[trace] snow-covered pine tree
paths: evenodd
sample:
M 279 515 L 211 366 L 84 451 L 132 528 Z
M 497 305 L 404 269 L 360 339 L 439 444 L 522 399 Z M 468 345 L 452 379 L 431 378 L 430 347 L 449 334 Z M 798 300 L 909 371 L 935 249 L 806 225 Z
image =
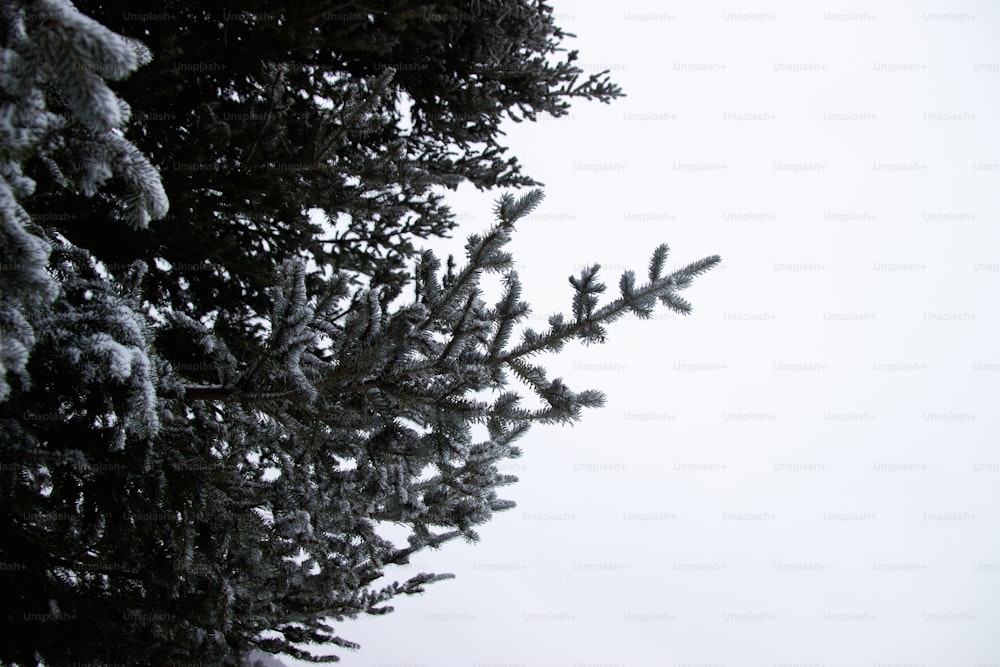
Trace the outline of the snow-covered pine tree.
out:
M 31 174 L 40 170 L 60 185 L 91 197 L 112 174 L 125 180 L 128 186 L 118 208 L 120 217 L 133 226 L 144 227 L 150 219 L 165 216 L 168 203 L 156 170 L 120 131 L 130 115 L 129 107 L 112 92 L 104 80 L 120 80 L 149 59 L 149 52 L 139 42 L 119 36 L 81 13 L 65 0 L 4 0 L 0 5 L 0 220 L 0 401 L 9 394 L 8 374 L 16 375 L 23 383 L 29 380 L 24 371 L 36 335 L 31 318 L 55 298 L 59 287 L 45 271 L 51 240 L 22 205 L 36 192 L 36 181 Z
M 603 399 L 597 391 L 574 392 L 531 360 L 574 339 L 603 341 L 606 324 L 629 310 L 643 317 L 658 301 L 683 313 L 691 308 L 677 293 L 719 260 L 712 256 L 664 277 L 665 246 L 656 250 L 643 284 L 627 273 L 618 284 L 622 295 L 602 306 L 596 267 L 574 279 L 570 314 L 552 318 L 544 331 L 517 330 L 528 312 L 505 245 L 516 221 L 540 202 L 540 192 L 499 201 L 497 226 L 469 240 L 467 266 L 443 272 L 434 254 L 417 252 L 412 239 L 447 232 L 454 220 L 432 187 L 468 180 L 480 187 L 530 184 L 496 141 L 503 114 L 564 113 L 569 97 L 609 100 L 621 93 L 598 75 L 578 83 L 573 54 L 552 66 L 561 33 L 544 3 L 510 0 L 477 4 L 477 14 L 458 2 L 388 3 L 362 21 L 340 20 L 330 3 L 249 0 L 237 21 L 225 1 L 150 5 L 150 15 L 175 13 L 181 22 L 123 20 L 131 5 L 80 1 L 101 23 L 83 17 L 65 1 L 4 2 L 0 176 L 10 194 L 3 201 L 3 338 L 7 380 L 0 406 L 0 607 L 0 661 L 18 665 L 202 663 L 236 665 L 254 649 L 314 659 L 309 644 L 354 647 L 331 626 L 358 615 L 387 613 L 391 599 L 450 575 L 426 573 L 400 583 L 379 583 L 390 566 L 454 538 L 477 539 L 475 528 L 512 504 L 496 492 L 517 478 L 498 473 L 497 462 L 520 454 L 515 442 L 536 422 L 570 422 Z M 166 191 L 183 202 L 170 224 L 132 231 L 167 206 L 150 165 L 122 141 L 127 110 L 102 86 L 144 61 L 142 48 L 114 34 L 148 37 L 158 58 L 115 87 L 144 111 L 129 133 L 139 150 L 161 163 L 198 164 L 212 169 L 165 171 Z M 338 229 L 323 240 L 303 221 L 309 205 L 322 209 Z M 504 292 L 495 305 L 485 304 L 479 281 L 487 273 L 504 273 Z M 407 544 L 395 544 L 378 532 L 386 521 L 410 527 Z M 298 171 L 271 168 L 267 157 L 311 166 Z M 412 130 L 403 130 L 399 102 L 409 100 Z M 181 67 L 178 54 L 221 67 Z M 508 385 L 516 377 L 535 397 L 523 397 Z M 391 71 L 393 61 L 428 65 Z M 475 424 L 486 426 L 486 440 L 473 438 Z
M 67 609 L 86 610 L 75 603 L 88 597 L 85 592 L 106 591 L 102 571 L 105 566 L 88 547 L 97 536 L 109 534 L 105 511 L 122 499 L 94 500 L 114 491 L 92 472 L 108 452 L 123 450 L 126 441 L 152 437 L 157 431 L 156 376 L 145 315 L 140 315 L 135 292 L 122 283 L 109 284 L 95 268 L 87 250 L 73 247 L 51 229 L 50 221 L 60 213 L 35 205 L 54 190 L 99 198 L 110 178 L 118 182 L 115 207 L 120 221 L 137 228 L 166 213 L 168 203 L 156 170 L 121 132 L 130 110 L 110 89 L 105 80 L 120 80 L 150 56 L 141 44 L 113 33 L 63 0 L 0 1 L 0 417 L 0 488 L 0 552 L 3 626 L 0 653 L 4 661 L 36 665 L 41 648 L 66 642 L 66 649 L 49 653 L 56 662 L 73 654 L 74 649 L 108 639 L 86 636 L 84 624 L 65 623 L 55 633 L 48 621 L 68 620 Z M 123 273 L 139 280 L 141 264 Z

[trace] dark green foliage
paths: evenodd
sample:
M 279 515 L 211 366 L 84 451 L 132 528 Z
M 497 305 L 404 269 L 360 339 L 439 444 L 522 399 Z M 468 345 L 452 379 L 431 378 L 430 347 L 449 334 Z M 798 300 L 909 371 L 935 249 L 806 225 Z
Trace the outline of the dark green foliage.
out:
M 268 312 L 266 293 L 275 265 L 297 257 L 372 277 L 396 293 L 405 279 L 404 263 L 415 251 L 413 240 L 446 234 L 455 224 L 441 191 L 469 182 L 480 188 L 534 185 L 500 143 L 502 120 L 565 115 L 572 98 L 611 100 L 622 93 L 602 74 L 584 76 L 560 44 L 567 35 L 554 24 L 550 6 L 526 0 L 479 2 L 386 1 L 361 3 L 307 0 L 288 3 L 260 0 L 241 2 L 158 0 L 141 4 L 83 0 L 76 7 L 115 32 L 143 41 L 154 55 L 154 60 L 117 86 L 120 96 L 137 110 L 128 135 L 159 168 L 171 201 L 170 217 L 142 234 L 121 228 L 112 217 L 115 191 L 87 200 L 69 196 L 40 198 L 31 209 L 65 211 L 73 216 L 55 228 L 114 268 L 142 258 L 150 267 L 146 290 L 152 303 L 199 318 L 211 312 L 217 331 L 236 355 L 249 355 L 255 318 Z M 312 208 L 334 228 L 328 235 L 308 214 Z M 182 269 L 163 271 L 153 262 L 157 256 Z
M 498 142 L 501 118 L 563 113 L 572 97 L 609 101 L 620 92 L 600 75 L 578 82 L 571 52 L 562 63 L 550 60 L 563 36 L 545 4 L 525 1 L 355 4 L 246 2 L 237 13 L 226 3 L 161 2 L 138 11 L 120 3 L 2 0 L 0 95 L 0 249 L 9 260 L 0 281 L 0 551 L 0 662 L 23 665 L 200 663 L 238 665 L 254 650 L 325 662 L 309 646 L 358 648 L 332 626 L 362 614 L 385 615 L 396 595 L 412 595 L 451 575 L 422 573 L 404 582 L 380 583 L 388 567 L 455 538 L 477 541 L 476 527 L 514 504 L 496 493 L 517 478 L 499 473 L 498 462 L 521 455 L 515 443 L 535 423 L 569 423 L 605 399 L 597 390 L 573 391 L 532 359 L 572 341 L 603 342 L 606 324 L 629 312 L 647 316 L 657 301 L 681 313 L 691 308 L 677 293 L 720 261 L 714 255 L 662 277 L 666 245 L 655 250 L 645 284 L 628 271 L 619 282 L 621 296 L 602 305 L 597 265 L 573 279 L 571 314 L 553 315 L 543 331 L 521 328 L 530 311 L 507 247 L 514 227 L 543 200 L 540 190 L 500 197 L 495 226 L 468 239 L 464 265 L 415 249 L 415 239 L 446 234 L 454 222 L 439 190 L 466 181 L 480 187 L 532 185 Z M 481 281 L 488 273 L 501 277 L 497 302 L 487 305 Z M 387 523 L 408 529 L 405 547 L 379 533 Z M 125 134 L 115 130 L 129 116 L 104 79 L 136 112 Z M 332 231 L 308 219 L 319 208 Z M 530 389 L 528 397 L 510 389 L 513 379 Z

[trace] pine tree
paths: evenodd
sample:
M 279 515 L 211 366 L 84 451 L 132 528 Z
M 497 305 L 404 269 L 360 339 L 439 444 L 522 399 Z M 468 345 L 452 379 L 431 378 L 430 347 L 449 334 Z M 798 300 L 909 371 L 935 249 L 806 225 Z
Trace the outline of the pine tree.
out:
M 472 39 L 479 49 L 506 43 L 521 29 L 537 55 L 558 32 L 543 4 L 477 3 L 492 23 L 456 18 L 409 15 L 403 3 L 389 3 L 370 20 L 308 23 L 308 12 L 330 7 L 306 2 L 295 20 L 265 16 L 215 28 L 212 10 L 170 6 L 191 21 L 187 30 L 152 30 L 148 39 L 169 66 L 150 62 L 120 83 L 120 93 L 150 67 L 161 85 L 177 56 L 165 45 L 251 41 L 276 53 L 304 45 L 310 58 L 328 60 L 340 74 L 322 88 L 338 112 L 296 129 L 292 112 L 268 135 L 265 125 L 231 123 L 229 143 L 192 139 L 190 117 L 178 118 L 172 134 L 138 121 L 130 144 L 120 128 L 130 114 L 102 79 L 118 80 L 148 58 L 142 46 L 78 12 L 64 0 L 4 3 L 0 165 L 5 267 L 0 320 L 7 383 L 0 398 L 0 620 L 0 661 L 20 665 L 62 665 L 88 662 L 241 664 L 253 650 L 321 661 L 310 645 L 358 648 L 333 627 L 359 615 L 389 613 L 394 596 L 416 594 L 450 574 L 424 573 L 402 582 L 380 583 L 390 566 L 456 538 L 477 541 L 477 528 L 514 504 L 497 493 L 517 478 L 499 473 L 498 463 L 521 455 L 517 441 L 536 423 L 570 423 L 605 400 L 598 390 L 574 391 L 535 360 L 576 340 L 601 344 L 608 324 L 628 313 L 647 318 L 658 304 L 686 314 L 691 306 L 679 293 L 721 260 L 713 255 L 664 276 L 667 245 L 656 248 L 642 280 L 626 271 L 609 301 L 596 264 L 571 279 L 571 308 L 538 331 L 523 326 L 530 311 L 506 243 L 543 198 L 540 189 L 498 200 L 495 226 L 468 239 L 464 266 L 415 249 L 413 239 L 450 229 L 449 213 L 430 188 L 456 174 L 480 185 L 529 183 L 494 153 L 446 158 L 433 152 L 462 128 L 454 109 L 489 106 L 479 138 L 488 137 L 503 110 L 519 106 L 558 113 L 560 77 L 539 64 L 507 92 L 501 73 L 475 78 L 457 62 L 427 80 L 378 65 L 405 52 L 381 48 L 394 41 L 439 58 L 444 40 Z M 234 161 L 257 146 L 311 151 L 312 130 L 336 132 L 337 158 L 301 178 L 250 173 L 236 190 L 184 189 L 192 182 L 166 170 L 161 188 L 153 166 L 182 145 L 232 177 Z M 219 117 L 227 92 L 244 93 L 242 107 L 291 104 L 306 86 L 298 68 L 267 64 L 273 86 L 248 94 L 262 80 L 197 73 L 178 105 Z M 315 230 L 293 216 L 295 198 L 352 216 L 336 253 L 311 252 Z M 420 110 L 420 132 L 404 133 L 390 109 L 402 73 Z M 187 242 L 203 232 L 225 243 L 216 273 L 202 270 Z M 445 82 L 492 77 L 488 91 L 468 98 Z M 166 213 L 166 192 L 193 220 L 146 223 Z M 384 522 L 408 527 L 407 544 L 396 544 L 378 532 Z M 94 236 L 117 214 L 122 245 Z M 483 280 L 492 274 L 501 280 L 500 298 L 488 304 Z M 147 96 L 163 114 L 172 89 L 164 84 Z M 260 74 L 243 48 L 225 62 Z M 339 188 L 347 205 L 330 193 L 304 196 L 322 182 Z M 367 126 L 378 137 L 354 147 L 345 137 L 363 137 Z M 265 223 L 249 215 L 258 203 L 272 217 Z M 245 244 L 249 221 L 263 236 Z M 219 279 L 230 276 L 236 291 L 221 292 Z M 70 226 L 51 212 L 78 215 Z M 405 220 L 423 205 L 426 219 Z M 433 95 L 436 85 L 455 97 Z
M 0 290 L 0 444 L 4 454 L 0 559 L 15 569 L 1 574 L 5 614 L 0 653 L 6 659 L 34 665 L 36 649 L 52 642 L 44 621 L 69 618 L 61 605 L 66 598 L 83 599 L 101 565 L 81 576 L 79 567 L 92 559 L 81 545 L 102 528 L 103 517 L 94 505 L 76 504 L 84 488 L 90 500 L 104 491 L 89 472 L 104 450 L 121 450 L 128 439 L 154 437 L 159 425 L 149 331 L 145 316 L 135 310 L 136 295 L 121 284 L 110 284 L 96 273 L 89 252 L 64 242 L 48 223 L 51 216 L 30 214 L 24 206 L 56 190 L 94 198 L 111 178 L 121 183 L 112 211 L 119 223 L 140 229 L 166 214 L 168 203 L 156 169 L 121 132 L 130 115 L 129 107 L 112 92 L 105 80 L 119 80 L 150 59 L 143 44 L 118 36 L 62 0 L 0 2 Z M 72 647 L 102 639 L 64 636 Z

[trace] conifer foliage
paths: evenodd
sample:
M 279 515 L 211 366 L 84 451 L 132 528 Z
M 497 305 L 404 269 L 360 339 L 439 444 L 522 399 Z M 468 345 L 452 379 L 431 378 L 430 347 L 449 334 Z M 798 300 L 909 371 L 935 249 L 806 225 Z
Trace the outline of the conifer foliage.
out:
M 655 249 L 643 279 L 626 271 L 611 299 L 595 265 L 572 277 L 570 309 L 537 331 L 525 326 L 529 311 L 508 245 L 516 226 L 543 201 L 540 189 L 499 198 L 494 226 L 468 238 L 464 263 L 442 265 L 433 252 L 414 249 L 408 237 L 446 233 L 447 211 L 428 195 L 432 164 L 464 164 L 453 176 L 485 185 L 524 185 L 490 156 L 454 161 L 430 148 L 464 127 L 448 110 L 463 98 L 422 94 L 413 136 L 383 122 L 395 72 L 357 63 L 380 49 L 368 39 L 380 30 L 434 40 L 471 18 L 466 14 L 449 24 L 390 2 L 365 25 L 341 26 L 345 69 L 324 90 L 345 133 L 375 130 L 401 150 L 376 158 L 372 148 L 315 158 L 327 184 L 355 182 L 359 191 L 341 190 L 353 225 L 365 234 L 339 236 L 338 253 L 318 252 L 309 225 L 296 226 L 287 245 L 239 246 L 248 200 L 226 201 L 212 186 L 192 194 L 175 175 L 161 179 L 155 156 L 174 155 L 167 135 L 139 122 L 137 144 L 125 137 L 130 108 L 106 84 L 154 65 L 158 53 L 82 14 L 65 0 L 3 0 L 0 82 L 0 372 L 0 662 L 18 665 L 240 663 L 254 650 L 329 662 L 328 647 L 356 648 L 333 627 L 360 614 L 385 614 L 395 596 L 416 594 L 450 574 L 423 573 L 402 582 L 383 583 L 387 568 L 456 538 L 477 541 L 477 528 L 514 504 L 497 493 L 517 477 L 499 473 L 498 463 L 521 455 L 517 442 L 535 423 L 570 423 L 605 400 L 597 390 L 573 390 L 536 361 L 573 341 L 604 342 L 608 324 L 629 313 L 646 319 L 658 304 L 686 315 L 692 307 L 678 294 L 721 260 L 714 255 L 664 275 L 667 245 Z M 220 37 L 178 8 L 193 23 L 175 39 L 239 40 L 241 34 L 292 51 L 291 37 L 311 36 L 304 13 L 292 21 L 262 15 L 255 31 L 240 25 Z M 300 220 L 281 189 L 295 178 L 266 179 L 250 170 L 255 197 L 280 201 L 257 230 Z M 317 120 L 310 133 L 286 122 L 279 139 L 254 132 L 221 144 L 219 162 L 260 142 L 289 145 L 333 126 Z M 499 104 L 466 130 L 468 146 L 496 129 L 497 109 L 518 107 L 518 96 L 488 85 L 489 92 L 465 104 Z M 215 250 L 184 245 L 212 219 L 221 229 L 218 273 L 176 259 Z M 116 219 L 129 240 L 110 261 L 100 241 L 50 214 L 69 210 L 78 229 Z M 534 26 L 538 39 L 556 34 L 543 4 L 525 4 L 507 27 Z M 543 76 L 519 84 L 573 97 L 572 68 Z M 176 197 L 191 216 L 147 243 Z M 281 105 L 294 97 L 281 85 L 295 70 L 267 65 Z M 398 545 L 379 532 L 386 523 L 407 528 L 407 543 Z M 422 200 L 429 226 L 401 221 Z M 235 292 L 212 291 L 213 280 L 227 274 L 239 285 Z M 500 296 L 488 304 L 483 279 L 500 278 Z M 225 85 L 202 91 L 209 117 Z M 480 3 L 490 19 L 512 2 Z M 386 237 L 367 225 L 386 210 Z M 385 198 L 394 182 L 404 187 L 395 205 Z M 446 69 L 435 83 L 455 95 Z M 161 25 L 150 39 L 171 41 Z M 413 154 L 424 135 L 428 154 Z M 533 118 L 525 97 L 519 114 Z
M 182 312 L 197 319 L 209 314 L 234 354 L 252 356 L 256 322 L 270 311 L 266 296 L 275 263 L 298 256 L 373 276 L 401 290 L 406 266 L 421 238 L 442 236 L 456 224 L 442 193 L 466 183 L 481 188 L 537 186 L 502 143 L 501 122 L 566 115 L 572 100 L 612 101 L 623 94 L 604 72 L 585 73 L 576 54 L 561 44 L 570 36 L 557 26 L 551 6 L 535 0 L 381 0 L 358 2 L 339 0 L 198 0 L 145 0 L 138 8 L 133 0 L 77 0 L 76 7 L 115 32 L 146 43 L 156 57 L 117 86 L 120 95 L 137 109 L 127 136 L 158 164 L 172 207 L 163 224 L 134 232 L 117 224 L 110 201 L 51 194 L 36 209 L 67 211 L 74 217 L 53 226 L 74 244 L 86 247 L 109 266 L 127 267 L 138 258 L 149 264 L 147 298 L 160 308 Z M 180 276 L 169 266 L 198 266 Z M 316 212 L 331 231 L 316 223 Z
M 51 244 L 20 203 L 35 192 L 36 182 L 23 171 L 28 160 L 40 161 L 58 185 L 91 197 L 112 174 L 126 180 L 129 186 L 116 211 L 119 217 L 135 227 L 145 227 L 151 219 L 165 216 L 168 204 L 157 170 L 121 132 L 131 112 L 104 81 L 120 79 L 150 59 L 149 51 L 140 43 L 120 37 L 77 11 L 65 0 L 4 1 L 2 5 L 0 57 L 0 401 L 9 394 L 8 372 L 28 383 L 24 370 L 35 337 L 29 314 L 54 300 L 58 286 L 44 270 Z

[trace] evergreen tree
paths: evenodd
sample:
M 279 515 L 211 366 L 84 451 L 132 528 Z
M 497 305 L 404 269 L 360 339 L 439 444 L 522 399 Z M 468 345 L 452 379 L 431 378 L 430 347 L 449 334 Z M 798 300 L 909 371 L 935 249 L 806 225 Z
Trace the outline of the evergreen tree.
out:
M 362 614 L 387 614 L 392 598 L 452 575 L 424 573 L 403 582 L 380 583 L 388 567 L 455 538 L 477 541 L 476 527 L 514 504 L 497 493 L 517 478 L 499 473 L 497 464 L 521 453 L 515 442 L 535 423 L 569 423 L 604 400 L 596 390 L 573 391 L 534 360 L 573 341 L 604 342 L 607 324 L 629 312 L 647 318 L 658 303 L 683 314 L 692 308 L 679 293 L 720 260 L 713 255 L 664 276 L 667 246 L 657 247 L 641 282 L 632 271 L 621 276 L 616 297 L 603 304 L 597 264 L 571 279 L 572 307 L 539 331 L 522 327 L 529 312 L 507 245 L 515 228 L 543 199 L 539 190 L 499 199 L 494 227 L 467 240 L 465 265 L 442 267 L 432 252 L 413 250 L 412 237 L 443 234 L 450 225 L 448 211 L 432 194 L 438 167 L 484 186 L 529 182 L 502 169 L 485 177 L 497 154 L 476 158 L 471 138 L 464 157 L 433 156 L 461 126 L 447 106 L 506 101 L 503 84 L 473 99 L 451 89 L 424 97 L 423 129 L 402 132 L 388 102 L 397 73 L 381 71 L 381 45 L 394 39 L 434 56 L 462 25 L 472 36 L 530 27 L 542 42 L 522 41 L 531 50 L 557 33 L 543 4 L 475 3 L 500 26 L 407 15 L 400 2 L 363 21 L 265 15 L 216 29 L 209 9 L 174 7 L 191 24 L 148 35 L 157 57 L 176 58 L 163 43 L 250 39 L 279 53 L 306 44 L 309 58 L 327 59 L 341 69 L 323 90 L 340 114 L 316 116 L 316 128 L 345 124 L 338 155 L 301 177 L 254 172 L 231 191 L 211 179 L 203 190 L 165 169 L 163 181 L 173 210 L 194 216 L 141 227 L 167 210 L 154 165 L 181 143 L 234 178 L 240 157 L 252 154 L 257 140 L 291 155 L 313 136 L 286 118 L 273 136 L 238 124 L 228 143 L 193 140 L 189 116 L 177 117 L 173 134 L 139 122 L 130 144 L 120 129 L 129 111 L 106 86 L 148 60 L 142 45 L 82 15 L 64 0 L 4 1 L 0 167 L 5 263 L 0 329 L 7 379 L 0 400 L 0 574 L 0 661 L 20 665 L 60 665 L 90 662 L 241 664 L 253 650 L 321 661 L 309 644 L 357 648 L 331 625 Z M 348 215 L 364 234 L 342 230 L 340 253 L 311 252 L 314 231 L 292 215 L 317 202 Z M 241 75 L 226 83 L 206 75 L 178 104 L 218 115 L 228 91 L 270 105 Z M 273 65 L 277 94 L 275 104 L 291 104 L 305 85 L 296 68 Z M 559 111 L 543 64 L 517 90 Z M 356 184 L 355 199 L 308 192 L 321 183 Z M 407 544 L 395 544 L 378 533 L 383 522 L 408 528 Z M 488 273 L 502 277 L 502 294 L 488 305 L 481 281 Z M 216 234 L 225 251 L 185 246 L 199 233 Z M 365 135 L 363 127 L 378 127 L 382 137 L 353 147 L 343 137 Z M 121 245 L 96 236 L 116 214 Z M 450 76 L 479 80 L 465 70 L 428 77 L 430 90 Z M 421 198 L 433 213 L 409 220 Z M 205 259 L 198 250 L 212 258 L 221 273 L 199 270 Z M 272 217 L 266 224 L 250 215 L 257 204 Z M 171 87 L 148 97 L 167 106 Z M 322 41 L 327 30 L 339 36 L 337 49 Z M 221 292 L 222 276 L 237 284 L 236 292 Z M 255 60 L 242 48 L 231 65 Z M 124 90 L 153 60 L 119 84 Z M 74 225 L 50 214 L 72 211 Z
M 7 566 L 1 575 L 5 615 L 0 651 L 3 659 L 34 665 L 37 650 L 56 641 L 45 622 L 69 618 L 59 604 L 90 585 L 75 573 L 94 555 L 81 548 L 100 527 L 102 518 L 93 505 L 74 505 L 89 481 L 97 496 L 109 489 L 86 479 L 89 464 L 101 462 L 101 451 L 90 451 L 96 441 L 106 450 L 120 450 L 128 439 L 152 437 L 159 428 L 146 318 L 132 308 L 133 295 L 92 273 L 87 251 L 70 246 L 54 231 L 50 215 L 29 215 L 24 205 L 54 189 L 92 198 L 111 178 L 119 182 L 119 195 L 111 212 L 119 221 L 137 229 L 166 214 L 168 203 L 156 169 L 122 133 L 130 108 L 113 93 L 105 81 L 120 79 L 150 59 L 143 44 L 118 36 L 62 0 L 0 2 L 0 391 L 3 494 L 0 498 L 0 560 Z M 109 638 L 66 637 L 71 655 L 75 647 Z

